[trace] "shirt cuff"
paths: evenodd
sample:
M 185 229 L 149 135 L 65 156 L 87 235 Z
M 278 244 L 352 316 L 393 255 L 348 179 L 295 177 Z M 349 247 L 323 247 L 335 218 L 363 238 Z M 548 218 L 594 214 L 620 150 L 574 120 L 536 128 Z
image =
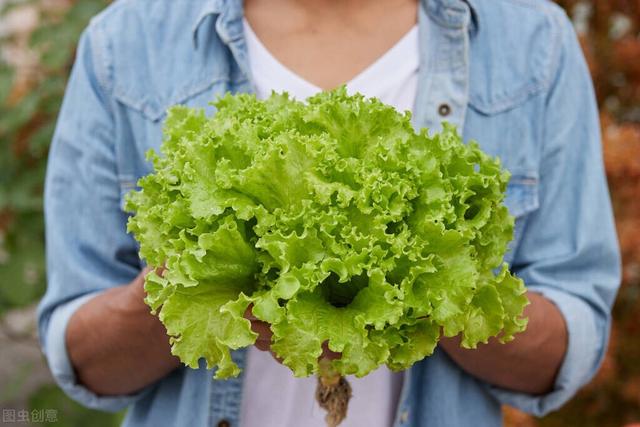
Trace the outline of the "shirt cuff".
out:
M 136 401 L 146 390 L 146 388 L 135 394 L 129 395 L 107 396 L 99 396 L 82 385 L 78 383 L 75 373 L 67 352 L 65 336 L 67 325 L 72 315 L 85 303 L 103 291 L 99 291 L 76 298 L 55 308 L 51 315 L 46 336 L 46 341 L 44 352 L 55 381 L 70 398 L 89 408 L 112 412 L 120 411 Z
M 602 358 L 608 333 L 598 329 L 593 309 L 583 300 L 566 292 L 553 288 L 538 286 L 529 286 L 529 290 L 543 295 L 556 305 L 564 317 L 568 333 L 568 343 L 567 350 L 559 371 L 552 391 L 542 395 L 532 395 L 509 390 L 490 385 L 487 386 L 490 393 L 500 402 L 514 407 L 529 414 L 540 417 L 559 408 L 576 394 L 579 388 L 586 384 L 595 374 Z

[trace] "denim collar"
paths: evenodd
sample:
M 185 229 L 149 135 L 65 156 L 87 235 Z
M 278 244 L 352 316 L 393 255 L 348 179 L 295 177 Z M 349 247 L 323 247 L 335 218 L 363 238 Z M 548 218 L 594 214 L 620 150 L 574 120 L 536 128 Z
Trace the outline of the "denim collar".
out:
M 243 0 L 207 0 L 202 2 L 202 6 L 192 26 L 192 36 L 194 47 L 197 48 L 197 36 L 199 28 L 214 15 L 219 15 L 219 19 L 216 20 L 216 30 L 223 42 L 227 44 L 242 38 L 242 26 L 240 23 L 243 16 Z
M 235 41 L 242 37 L 242 25 L 237 25 L 243 15 L 243 0 L 207 0 L 202 2 L 202 6 L 192 26 L 192 36 L 194 45 L 197 49 L 197 34 L 201 25 L 213 15 L 220 15 L 216 23 L 216 30 L 225 44 Z M 476 0 L 421 0 L 422 5 L 433 20 L 443 26 L 453 28 L 461 28 L 467 26 L 472 34 L 478 30 L 478 17 L 477 8 L 474 4 Z
M 475 0 L 421 0 L 430 18 L 442 26 L 449 28 L 461 28 L 468 27 L 471 34 L 475 33 L 478 29 L 478 10 L 475 4 Z

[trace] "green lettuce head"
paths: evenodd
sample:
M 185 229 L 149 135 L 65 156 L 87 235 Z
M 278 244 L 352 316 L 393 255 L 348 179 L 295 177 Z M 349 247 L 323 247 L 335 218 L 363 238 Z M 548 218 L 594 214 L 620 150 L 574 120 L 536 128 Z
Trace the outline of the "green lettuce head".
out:
M 509 175 L 474 143 L 464 144 L 454 128 L 445 124 L 441 134 L 415 133 L 408 113 L 402 114 L 377 100 L 347 95 L 344 88 L 310 97 L 305 104 L 278 93 L 263 102 L 248 94 L 227 95 L 215 102 L 217 113 L 210 119 L 200 110 L 177 106 L 168 111 L 160 156 L 150 154 L 156 172 L 139 180 L 140 189 L 127 197 L 127 209 L 134 212 L 127 226 L 140 243 L 140 253 L 150 266 L 167 266 L 163 277 L 151 272 L 146 278 L 147 304 L 157 314 L 171 336 L 172 352 L 193 369 L 203 357 L 219 379 L 239 375 L 240 369 L 232 360 L 229 351 L 252 345 L 257 337 L 243 315 L 251 303 L 254 316 L 272 325 L 272 349 L 298 377 L 317 373 L 323 342 L 343 357 L 332 361 L 331 368 L 341 375 L 363 376 L 385 363 L 392 370 L 403 370 L 432 353 L 440 336 L 462 335 L 462 345 L 471 348 L 497 334 L 506 342 L 527 325 L 521 314 L 527 302 L 523 282 L 511 274 L 502 260 L 513 232 L 513 219 L 502 202 Z

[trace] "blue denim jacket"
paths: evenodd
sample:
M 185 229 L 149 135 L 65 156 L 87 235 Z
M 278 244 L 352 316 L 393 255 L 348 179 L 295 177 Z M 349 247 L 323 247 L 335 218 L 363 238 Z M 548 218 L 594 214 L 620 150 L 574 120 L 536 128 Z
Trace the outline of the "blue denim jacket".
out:
M 413 119 L 416 127 L 440 128 L 443 119 L 458 125 L 466 140 L 475 138 L 486 152 L 499 157 L 512 175 L 505 202 L 516 219 L 515 238 L 505 259 L 531 290 L 543 293 L 560 308 L 568 328 L 568 350 L 552 391 L 539 397 L 496 388 L 463 372 L 441 349 L 406 371 L 395 426 L 501 426 L 501 404 L 506 403 L 538 416 L 558 408 L 594 375 L 606 349 L 610 325 L 610 311 L 620 280 L 619 255 L 602 160 L 597 110 L 589 74 L 569 20 L 556 5 L 543 0 L 423 0 L 419 9 L 420 59 L 419 83 Z M 241 2 L 228 0 L 119 0 L 95 17 L 82 36 L 51 148 L 45 194 L 47 232 L 48 288 L 38 311 L 41 342 L 52 371 L 60 386 L 73 398 L 90 407 L 113 411 L 129 407 L 124 426 L 211 426 L 225 420 L 237 427 L 244 377 L 223 381 L 213 380 L 211 370 L 179 368 L 165 378 L 130 396 L 97 396 L 77 382 L 65 348 L 64 333 L 69 318 L 77 307 L 97 292 L 131 281 L 142 267 L 135 240 L 125 230 L 127 215 L 122 208 L 123 195 L 134 188 L 138 178 L 153 171 L 143 153 L 160 145 L 162 121 L 169 106 L 179 103 L 213 109 L 207 105 L 218 93 L 253 91 L 243 31 Z M 245 351 L 235 351 L 233 356 L 242 367 Z

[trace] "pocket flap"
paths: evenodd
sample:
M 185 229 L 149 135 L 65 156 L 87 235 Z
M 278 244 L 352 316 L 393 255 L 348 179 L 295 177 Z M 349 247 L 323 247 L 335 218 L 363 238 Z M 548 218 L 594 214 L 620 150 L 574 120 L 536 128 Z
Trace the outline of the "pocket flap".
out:
M 538 178 L 533 176 L 513 175 L 507 185 L 505 201 L 504 202 L 511 214 L 517 218 L 521 217 L 539 207 L 538 186 Z

